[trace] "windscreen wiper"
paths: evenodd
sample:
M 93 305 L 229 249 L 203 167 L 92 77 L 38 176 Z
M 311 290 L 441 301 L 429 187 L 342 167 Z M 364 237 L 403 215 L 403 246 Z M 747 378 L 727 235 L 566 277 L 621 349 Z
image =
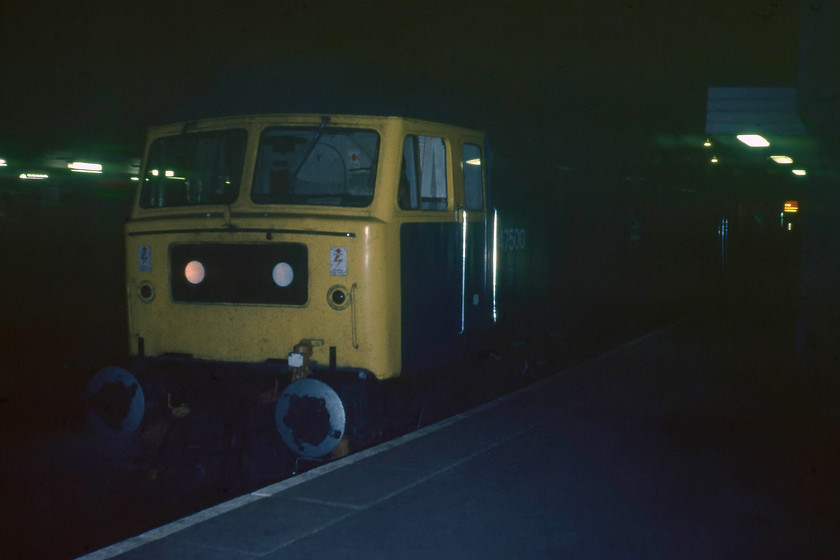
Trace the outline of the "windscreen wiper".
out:
M 307 148 L 300 162 L 292 175 L 293 178 L 297 178 L 298 173 L 306 162 L 321 137 L 326 126 L 330 121 L 330 117 L 324 116 L 321 123 L 315 133 L 314 137 Z

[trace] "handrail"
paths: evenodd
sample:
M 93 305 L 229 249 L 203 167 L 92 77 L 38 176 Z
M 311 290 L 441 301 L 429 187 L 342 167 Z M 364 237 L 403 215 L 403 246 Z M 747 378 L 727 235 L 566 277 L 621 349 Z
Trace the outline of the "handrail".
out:
M 461 213 L 462 223 L 462 238 L 461 271 L 461 303 L 460 326 L 459 334 L 463 334 L 465 330 L 466 288 L 466 270 L 467 248 L 468 217 L 466 208 L 459 206 L 456 211 Z
M 493 324 L 497 322 L 497 289 L 498 251 L 498 211 L 495 207 L 493 210 L 493 231 L 492 254 L 492 316 Z
M 352 345 L 354 349 L 359 349 L 359 344 L 357 336 L 356 313 L 356 292 L 357 284 L 353 283 L 350 290 L 350 298 L 351 320 L 351 329 Z

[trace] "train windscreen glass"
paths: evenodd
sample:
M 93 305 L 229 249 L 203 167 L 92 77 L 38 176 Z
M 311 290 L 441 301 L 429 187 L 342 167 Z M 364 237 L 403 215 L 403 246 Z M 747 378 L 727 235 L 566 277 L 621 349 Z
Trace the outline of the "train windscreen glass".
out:
M 156 139 L 150 146 L 140 196 L 140 206 L 146 208 L 157 208 L 183 206 L 230 204 L 237 198 L 243 166 L 247 134 L 245 130 L 235 129 L 184 134 Z
M 251 197 L 254 202 L 261 204 L 323 205 L 330 206 L 365 207 L 372 203 L 379 146 L 379 134 L 371 130 L 345 129 L 317 127 L 305 128 L 273 127 L 265 130 L 261 135 Z

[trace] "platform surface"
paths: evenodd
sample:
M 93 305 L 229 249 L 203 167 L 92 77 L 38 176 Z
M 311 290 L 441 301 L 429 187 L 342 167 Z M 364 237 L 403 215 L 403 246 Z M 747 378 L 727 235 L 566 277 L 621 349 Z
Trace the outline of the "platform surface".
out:
M 746 314 L 725 319 L 693 316 L 508 395 L 392 441 L 323 466 L 88 555 L 83 558 L 159 559 L 164 558 L 592 558 L 840 558 L 837 423 L 833 412 L 820 409 L 820 380 L 799 374 L 791 332 L 777 316 L 764 330 L 761 316 Z

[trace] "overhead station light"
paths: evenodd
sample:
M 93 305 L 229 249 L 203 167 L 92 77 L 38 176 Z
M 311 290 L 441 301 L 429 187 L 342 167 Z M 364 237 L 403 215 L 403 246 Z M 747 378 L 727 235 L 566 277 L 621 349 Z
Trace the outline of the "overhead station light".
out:
M 806 175 L 806 171 L 803 169 L 794 169 L 793 168 L 792 173 L 798 176 L 804 176 Z
M 102 173 L 103 168 L 101 164 L 84 162 L 74 162 L 66 164 L 70 170 L 74 172 L 95 173 Z
M 49 178 L 48 174 L 42 173 L 22 173 L 18 178 L 25 180 L 45 180 Z
M 0 159 L 0 167 L 6 167 L 8 165 L 5 159 Z
M 770 145 L 766 139 L 759 135 L 749 134 L 743 135 L 737 135 L 737 139 L 751 147 L 766 147 Z
M 779 164 L 791 164 L 793 163 L 793 159 L 787 156 L 777 155 L 773 155 L 769 157 L 774 161 Z

